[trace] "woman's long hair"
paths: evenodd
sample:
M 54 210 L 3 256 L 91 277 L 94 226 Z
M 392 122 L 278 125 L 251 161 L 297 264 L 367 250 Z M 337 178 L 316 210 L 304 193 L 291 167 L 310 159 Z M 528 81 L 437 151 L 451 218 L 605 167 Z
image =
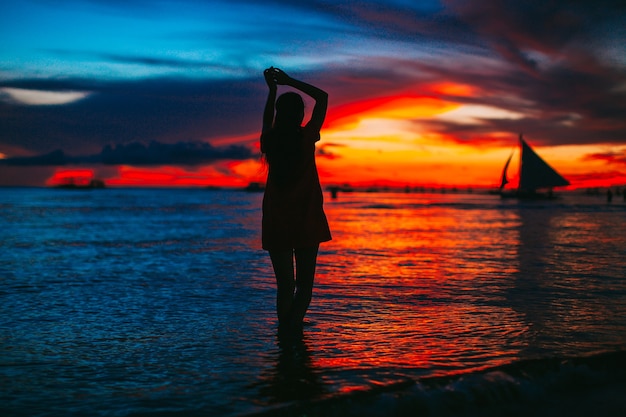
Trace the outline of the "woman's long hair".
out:
M 291 183 L 294 179 L 294 174 L 297 168 L 302 162 L 301 124 L 304 116 L 304 102 L 301 96 L 294 92 L 287 92 L 278 97 L 276 101 L 276 113 L 273 126 L 272 131 L 268 138 L 268 143 L 264 143 L 266 160 L 270 168 L 270 175 L 277 186 L 285 186 Z

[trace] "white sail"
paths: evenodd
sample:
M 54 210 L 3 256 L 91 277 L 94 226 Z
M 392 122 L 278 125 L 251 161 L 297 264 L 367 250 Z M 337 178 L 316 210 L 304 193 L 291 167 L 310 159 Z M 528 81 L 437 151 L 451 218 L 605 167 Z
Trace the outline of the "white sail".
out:
M 532 192 L 538 189 L 570 185 L 570 183 L 558 173 L 540 157 L 535 153 L 532 149 L 523 139 L 520 134 L 521 155 L 520 174 L 519 190 L 528 191 Z

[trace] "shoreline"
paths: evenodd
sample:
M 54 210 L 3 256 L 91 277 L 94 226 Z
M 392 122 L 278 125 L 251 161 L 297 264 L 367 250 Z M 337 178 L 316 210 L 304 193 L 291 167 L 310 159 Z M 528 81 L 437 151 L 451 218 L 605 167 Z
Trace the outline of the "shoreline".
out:
M 256 412 L 241 414 L 237 417 L 288 417 L 305 416 L 309 417 L 394 416 L 469 417 L 524 416 L 547 417 L 557 416 L 580 417 L 592 415 L 619 417 L 626 415 L 626 357 L 626 351 L 617 351 L 576 358 L 551 358 L 522 361 L 486 370 L 452 376 L 415 379 L 400 377 L 395 381 L 382 385 L 373 384 L 370 389 L 346 393 L 335 394 L 327 397 L 267 407 Z

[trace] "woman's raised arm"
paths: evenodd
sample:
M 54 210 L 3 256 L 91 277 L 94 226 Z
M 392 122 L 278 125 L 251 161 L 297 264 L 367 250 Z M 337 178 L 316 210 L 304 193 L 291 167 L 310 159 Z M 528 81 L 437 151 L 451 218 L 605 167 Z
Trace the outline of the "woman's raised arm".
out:
M 274 68 L 270 67 L 264 71 L 264 77 L 269 88 L 268 96 L 267 98 L 263 115 L 263 125 L 262 132 L 266 132 L 271 129 L 273 124 L 275 101 L 276 101 L 277 87 L 276 81 L 274 75 Z
M 305 82 L 293 78 L 289 76 L 284 72 L 277 68 L 271 68 L 276 84 L 287 85 L 295 88 L 312 97 L 315 101 L 315 105 L 310 119 L 306 126 L 306 127 L 318 132 L 321 128 L 325 119 L 328 105 L 328 94 L 319 88 Z

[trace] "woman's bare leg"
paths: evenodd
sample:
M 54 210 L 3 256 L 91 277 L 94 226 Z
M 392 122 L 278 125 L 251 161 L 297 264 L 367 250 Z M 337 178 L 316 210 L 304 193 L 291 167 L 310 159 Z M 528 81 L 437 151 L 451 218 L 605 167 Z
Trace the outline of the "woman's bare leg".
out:
M 286 250 L 271 250 L 269 252 L 276 278 L 277 286 L 277 299 L 276 304 L 278 317 L 280 326 L 289 325 L 292 315 L 292 311 L 294 299 L 294 293 L 296 284 L 294 279 L 293 256 L 293 250 L 290 249 Z
M 319 246 L 314 246 L 316 247 L 295 249 L 296 268 L 295 293 L 293 301 L 291 316 L 291 325 L 295 328 L 301 327 L 305 315 L 311 301 L 316 266 L 316 262 Z

